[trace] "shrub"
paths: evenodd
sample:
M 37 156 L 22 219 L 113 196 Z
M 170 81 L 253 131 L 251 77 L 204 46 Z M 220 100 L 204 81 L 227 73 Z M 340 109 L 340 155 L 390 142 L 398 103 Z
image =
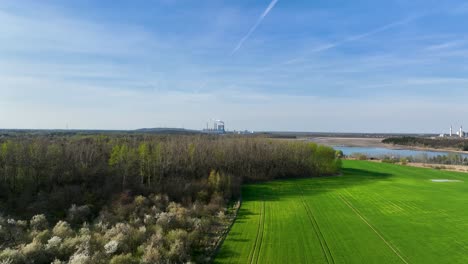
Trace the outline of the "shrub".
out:
M 13 262 L 14 261 L 10 259 L 6 259 L 4 260 L 0 260 L 0 264 L 12 264 Z
M 59 248 L 61 246 L 62 240 L 60 237 L 56 236 L 55 236 L 48 240 L 48 241 L 46 245 L 46 249 L 49 250 L 55 250 Z
M 104 247 L 106 254 L 110 254 L 109 255 L 113 254 L 118 250 L 119 242 L 114 240 L 111 240 L 111 241 L 107 243 Z
M 162 256 L 159 250 L 151 245 L 148 245 L 144 250 L 144 254 L 142 258 L 142 262 L 145 264 L 147 264 L 160 263 L 162 260 Z
M 77 249 L 79 247 L 80 243 L 79 239 L 75 237 L 70 237 L 66 238 L 62 238 L 62 244 L 59 251 L 59 256 L 65 258 L 70 256 L 74 254 L 74 253 Z
M 53 235 L 58 236 L 62 238 L 65 238 L 70 237 L 74 235 L 74 233 L 69 224 L 65 221 L 60 221 L 54 226 L 53 231 Z
M 132 228 L 129 224 L 125 223 L 118 223 L 115 225 L 105 233 L 105 237 L 110 240 L 115 240 L 119 242 L 121 242 L 125 240 L 131 232 Z
M 25 259 L 23 254 L 19 251 L 15 249 L 7 248 L 0 251 L 0 263 L 4 262 L 10 264 L 18 264 L 25 263 Z
M 77 252 L 71 256 L 69 260 L 68 264 L 92 264 L 90 256 L 85 252 Z
M 0 222 L 0 243 L 4 243 L 8 240 L 9 236 L 9 231 L 8 233 L 7 227 L 4 223 Z
M 91 210 L 89 206 L 87 205 L 80 206 L 76 206 L 74 203 L 68 211 L 67 218 L 67 219 L 70 223 L 75 224 L 80 224 L 88 220 L 91 214 Z
M 44 214 L 40 214 L 32 217 L 32 218 L 30 221 L 30 227 L 34 230 L 40 231 L 44 230 L 48 228 L 48 223 L 46 218 Z
M 183 263 L 187 261 L 188 259 L 189 253 L 187 247 L 186 242 L 180 239 L 177 239 L 171 243 L 170 248 L 168 254 L 169 259 L 173 262 L 178 263 Z
M 153 235 L 149 238 L 145 244 L 140 247 L 140 251 L 141 249 L 143 253 L 142 260 L 142 262 L 146 264 L 155 263 L 161 263 L 164 258 L 164 255 L 162 251 L 166 251 L 163 247 L 164 241 L 164 235 L 161 228 L 160 227 L 155 229 L 155 231 Z
M 148 201 L 149 200 L 145 199 L 147 198 L 141 195 L 139 195 L 134 198 L 134 204 L 138 207 L 142 207 L 146 205 Z
M 42 230 L 44 231 L 36 232 L 32 232 L 32 236 L 33 235 L 35 240 L 39 241 L 44 244 L 47 244 L 48 241 L 51 237 L 51 232 L 48 230 Z M 35 233 L 35 237 L 34 235 Z
M 220 210 L 217 214 L 217 217 L 222 221 L 224 221 L 226 218 L 225 212 L 221 210 L 221 212 Z
M 382 158 L 382 162 L 385 163 L 395 164 L 397 161 L 396 159 L 392 158 L 385 157 L 383 160 Z
M 157 220 L 156 221 L 157 225 L 158 225 L 165 229 L 169 229 L 171 224 L 172 224 L 174 219 L 173 215 L 166 212 L 161 212 L 156 216 Z
M 44 247 L 39 241 L 35 240 L 32 241 L 32 242 L 26 245 L 21 249 L 21 253 L 25 256 L 25 258 L 27 261 L 27 263 L 42 263 L 47 261 L 47 258 L 46 253 L 43 249 Z
M 206 203 L 209 201 L 209 195 L 207 191 L 203 190 L 197 193 L 196 200 L 201 202 Z
M 133 257 L 132 256 L 131 254 L 127 254 L 125 255 L 119 255 L 115 256 L 111 259 L 110 264 L 137 264 L 139 263 L 137 259 Z
M 367 155 L 366 155 L 362 153 L 354 153 L 350 156 L 358 160 L 366 160 L 368 159 Z
M 179 263 L 188 261 L 189 253 L 188 235 L 187 231 L 180 229 L 176 229 L 168 232 L 166 239 L 170 244 L 170 248 L 168 253 L 168 257 L 174 262 L 175 262 Z

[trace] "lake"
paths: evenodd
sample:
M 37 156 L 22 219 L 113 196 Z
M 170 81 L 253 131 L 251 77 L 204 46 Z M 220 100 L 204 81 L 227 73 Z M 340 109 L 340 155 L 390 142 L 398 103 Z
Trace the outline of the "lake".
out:
M 429 158 L 439 156 L 446 156 L 450 154 L 458 154 L 466 158 L 468 157 L 468 154 L 440 151 L 417 150 L 401 149 L 394 149 L 378 147 L 357 147 L 337 146 L 333 146 L 336 150 L 340 150 L 346 155 L 351 155 L 355 153 L 359 153 L 364 154 L 369 157 L 373 157 L 376 158 L 385 156 L 404 157 L 408 157 L 413 156 L 413 157 L 425 155 Z

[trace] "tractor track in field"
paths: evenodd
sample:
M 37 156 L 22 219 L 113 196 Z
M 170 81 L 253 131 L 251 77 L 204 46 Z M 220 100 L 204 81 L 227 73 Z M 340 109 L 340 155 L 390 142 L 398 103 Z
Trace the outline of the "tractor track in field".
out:
M 253 249 L 249 255 L 249 262 L 250 264 L 257 263 L 259 258 L 261 246 L 262 245 L 264 229 L 265 213 L 265 201 L 262 201 L 260 212 L 260 216 L 258 225 L 257 232 L 254 244 Z M 258 251 L 257 249 L 258 246 Z
M 301 195 L 301 202 L 302 202 L 308 216 L 309 220 L 311 223 L 313 227 L 315 233 L 320 243 L 322 251 L 325 257 L 326 261 L 330 264 L 334 264 L 335 262 L 333 256 L 329 247 L 321 231 L 316 219 L 312 213 L 312 211 L 305 201 L 305 196 L 304 198 L 303 190 L 298 186 L 297 186 L 300 191 Z
M 378 237 L 380 237 L 387 246 L 398 256 L 403 263 L 408 264 L 409 264 L 409 262 L 403 258 L 403 257 L 396 248 L 393 247 L 380 233 L 376 228 L 372 226 L 364 216 L 347 200 L 344 196 L 340 194 L 339 196 L 342 201 L 366 224 L 376 233 Z

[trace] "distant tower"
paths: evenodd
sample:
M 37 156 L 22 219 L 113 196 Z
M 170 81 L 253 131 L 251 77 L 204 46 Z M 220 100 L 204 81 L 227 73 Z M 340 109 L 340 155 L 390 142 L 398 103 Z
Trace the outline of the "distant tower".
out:
M 462 126 L 461 125 L 459 133 L 459 137 L 462 138 L 464 135 Z
M 450 128 L 450 135 L 449 133 L 450 137 L 452 137 L 453 133 L 453 129 L 451 125 Z

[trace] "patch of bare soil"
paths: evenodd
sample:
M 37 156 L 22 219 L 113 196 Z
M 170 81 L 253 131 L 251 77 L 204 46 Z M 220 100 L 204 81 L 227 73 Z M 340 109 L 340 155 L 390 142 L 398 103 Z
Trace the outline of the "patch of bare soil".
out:
M 463 182 L 459 180 L 445 179 L 431 179 L 432 182 Z

